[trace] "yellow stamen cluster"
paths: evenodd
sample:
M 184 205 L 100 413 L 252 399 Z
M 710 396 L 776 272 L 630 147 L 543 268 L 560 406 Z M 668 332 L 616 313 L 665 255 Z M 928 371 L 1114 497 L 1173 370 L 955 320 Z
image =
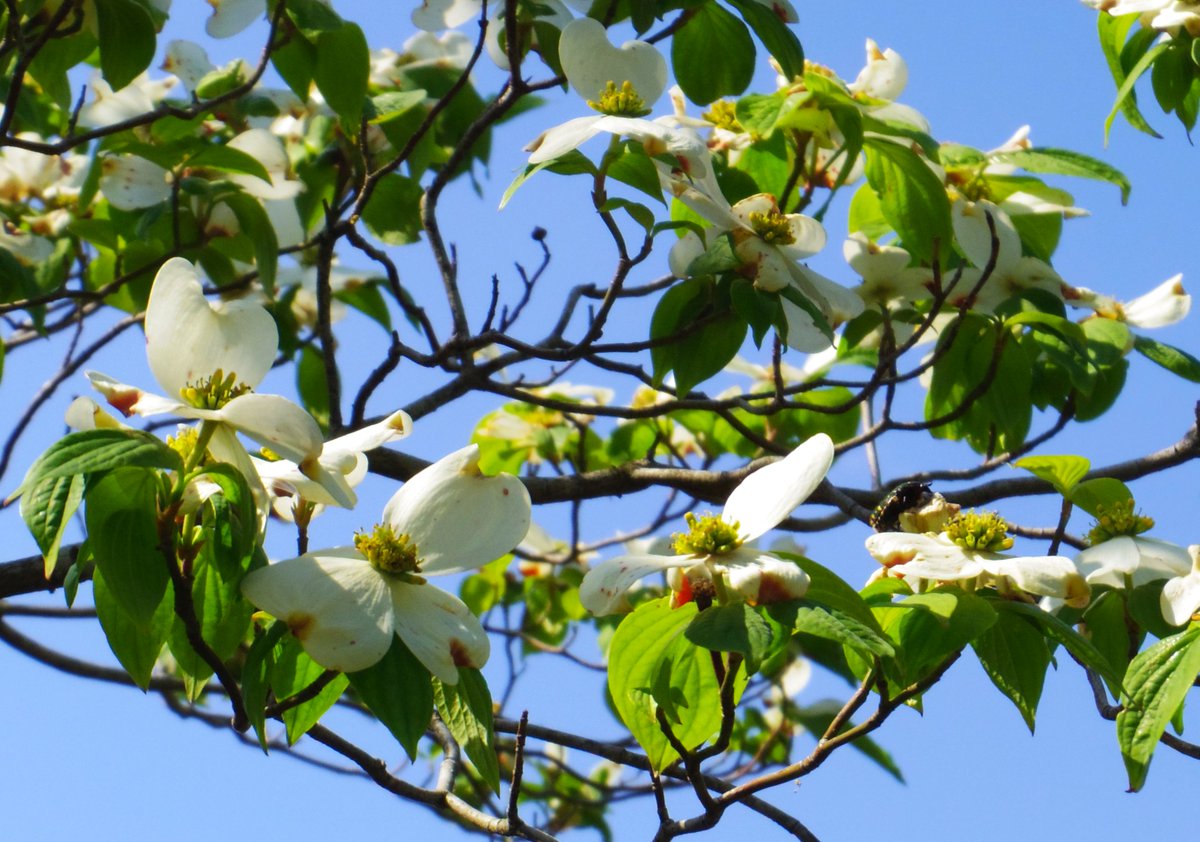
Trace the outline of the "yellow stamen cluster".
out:
M 180 397 L 191 406 L 200 409 L 219 409 L 235 398 L 252 390 L 245 383 L 239 383 L 235 373 L 231 372 L 226 376 L 221 369 L 217 369 L 211 377 L 202 379 L 194 383 L 189 383 L 180 390 Z
M 737 119 L 735 105 L 727 100 L 718 100 L 713 103 L 709 111 L 702 114 L 703 118 L 718 128 L 737 133 L 742 133 L 746 131 Z
M 180 427 L 175 436 L 167 436 L 166 445 L 180 456 L 185 465 L 189 463 L 198 441 L 198 432 L 196 428 L 190 427 Z
M 641 117 L 648 115 L 651 111 L 629 81 L 625 81 L 618 87 L 613 81 L 609 81 L 601 93 L 598 101 L 588 100 L 588 105 L 595 110 L 603 114 L 612 116 Z
M 1134 511 L 1134 500 L 1131 498 L 1124 501 L 1107 504 L 1102 504 L 1097 507 L 1097 520 L 1087 536 L 1090 544 L 1095 545 L 1119 536 L 1137 535 L 1154 527 L 1154 519 Z
M 415 575 L 419 570 L 420 564 L 417 548 L 407 534 L 396 535 L 390 526 L 383 524 L 376 524 L 371 533 L 357 532 L 354 538 L 355 547 L 375 569 L 383 573 L 423 581 Z
M 999 552 L 1011 548 L 1014 540 L 1007 536 L 1008 526 L 1007 522 L 994 512 L 977 513 L 972 510 L 951 519 L 945 526 L 945 534 L 957 544 L 967 549 L 983 551 Z
M 742 544 L 738 537 L 740 524 L 736 522 L 731 524 L 721 520 L 719 516 L 708 514 L 698 518 L 691 511 L 684 516 L 690 530 L 685 533 L 674 533 L 672 536 L 674 552 L 681 555 L 717 555 L 731 552 Z
M 791 245 L 795 240 L 789 221 L 786 215 L 774 209 L 767 212 L 754 212 L 749 214 L 749 219 L 751 226 L 757 235 L 766 242 L 773 245 Z

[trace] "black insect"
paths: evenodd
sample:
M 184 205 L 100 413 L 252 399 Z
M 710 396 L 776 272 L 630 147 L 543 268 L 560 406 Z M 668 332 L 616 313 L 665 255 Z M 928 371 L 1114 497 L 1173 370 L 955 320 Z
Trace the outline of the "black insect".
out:
M 878 532 L 890 532 L 901 531 L 900 515 L 906 512 L 919 509 L 931 501 L 935 496 L 929 483 L 911 481 L 900 484 L 884 497 L 873 511 L 869 519 L 869 525 Z

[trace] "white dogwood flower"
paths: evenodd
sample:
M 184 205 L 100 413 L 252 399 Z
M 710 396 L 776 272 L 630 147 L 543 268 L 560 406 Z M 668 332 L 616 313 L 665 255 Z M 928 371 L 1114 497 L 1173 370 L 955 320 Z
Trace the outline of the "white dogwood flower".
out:
M 584 577 L 579 594 L 582 605 L 595 615 L 613 614 L 623 608 L 625 592 L 639 579 L 657 572 L 680 571 L 676 599 L 681 603 L 693 598 L 728 598 L 730 591 L 749 602 L 759 604 L 799 598 L 807 591 L 808 577 L 800 567 L 764 551 L 746 545 L 775 527 L 818 487 L 831 465 L 835 454 L 832 440 L 824 434 L 817 434 L 795 449 L 785 458 L 752 472 L 732 491 L 720 516 L 687 517 L 690 531 L 674 536 L 675 555 L 639 554 L 616 557 L 597 564 Z
M 145 321 L 147 357 L 152 372 L 167 396 L 158 396 L 95 371 L 86 372 L 94 387 L 126 416 L 168 414 L 212 423 L 210 450 L 218 460 L 233 463 L 249 481 L 257 475 L 235 433 L 239 431 L 299 466 L 301 471 L 320 482 L 341 505 L 351 506 L 352 495 L 342 476 L 328 472 L 319 461 L 323 443 L 320 428 L 309 414 L 285 397 L 252 392 L 273 366 L 278 345 L 277 329 L 271 315 L 259 305 L 246 301 L 208 302 L 193 264 L 181 258 L 173 258 L 164 263 L 155 278 L 147 306 Z
M 1121 321 L 1132 326 L 1151 329 L 1172 325 L 1186 317 L 1190 311 L 1191 297 L 1185 290 L 1182 283 L 1182 274 L 1177 274 L 1150 291 L 1128 302 L 1122 302 L 1084 287 L 1070 287 L 1065 290 L 1066 301 L 1073 306 L 1093 309 L 1097 317 Z
M 479 449 L 473 445 L 446 456 L 411 478 L 385 505 L 382 524 L 369 533 L 358 533 L 353 545 L 314 552 L 252 571 L 242 582 L 242 592 L 252 603 L 286 623 L 313 659 L 326 668 L 350 672 L 368 668 L 386 655 L 395 633 L 431 673 L 446 684 L 457 683 L 459 667 L 481 667 L 487 660 L 491 646 L 479 621 L 459 598 L 426 583 L 426 577 L 456 573 L 482 566 L 512 550 L 524 537 L 530 525 L 530 499 L 521 481 L 510 475 L 483 476 L 478 469 Z
M 528 163 L 537 164 L 560 157 L 600 133 L 631 136 L 643 141 L 650 137 L 666 144 L 679 130 L 643 119 L 666 89 L 667 71 L 665 59 L 653 45 L 640 41 L 628 41 L 618 48 L 611 45 L 604 25 L 590 18 L 580 18 L 563 27 L 559 43 L 559 56 L 565 76 L 572 87 L 598 115 L 576 118 L 546 131 L 525 148 L 532 153 Z
M 1062 556 L 1012 556 L 1000 551 L 1011 548 L 1013 541 L 1007 537 L 1007 523 L 995 514 L 970 512 L 953 518 L 941 533 L 882 532 L 871 535 L 866 542 L 867 551 L 884 566 L 887 575 L 928 582 L 973 582 L 976 587 L 995 586 L 1003 592 L 1015 588 L 1030 594 L 1060 598 L 1073 607 L 1082 607 L 1089 601 L 1090 591 L 1088 585 L 1071 560 Z

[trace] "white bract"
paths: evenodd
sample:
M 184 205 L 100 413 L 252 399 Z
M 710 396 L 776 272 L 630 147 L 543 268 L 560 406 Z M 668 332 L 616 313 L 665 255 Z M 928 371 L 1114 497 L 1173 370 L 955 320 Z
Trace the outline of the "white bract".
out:
M 843 244 L 843 256 L 852 269 L 863 279 L 862 284 L 852 290 L 867 304 L 882 308 L 894 301 L 909 302 L 929 296 L 928 286 L 933 282 L 932 270 L 924 267 L 908 265 L 912 262 L 911 255 L 905 249 L 894 246 L 876 244 L 859 231 L 850 234 Z
M 1200 35 L 1200 3 L 1195 0 L 1082 0 L 1085 4 L 1115 16 L 1120 16 L 1133 13 L 1140 14 L 1143 25 L 1159 30 L 1174 32 L 1180 27 L 1185 28 L 1191 36 Z
M 720 516 L 688 517 L 690 532 L 675 536 L 676 555 L 637 554 L 608 559 L 590 569 L 580 586 L 580 601 L 594 615 L 612 614 L 624 608 L 626 591 L 641 578 L 657 572 L 682 571 L 676 590 L 680 603 L 694 597 L 708 598 L 735 595 L 756 605 L 802 597 L 807 590 L 808 578 L 801 568 L 766 551 L 744 546 L 778 525 L 819 486 L 831 465 L 835 454 L 832 440 L 824 434 L 817 434 L 795 449 L 785 458 L 750 473 L 730 495 Z
M 1182 274 L 1177 274 L 1150 291 L 1128 302 L 1120 302 L 1110 297 L 1083 287 L 1070 287 L 1065 290 L 1067 303 L 1079 307 L 1085 307 L 1095 311 L 1096 316 L 1124 322 L 1132 326 L 1153 329 L 1177 323 L 1189 314 L 1192 297 L 1186 293 L 1182 283 Z
M 559 43 L 559 56 L 564 73 L 573 89 L 599 114 L 574 119 L 546 131 L 525 148 L 531 152 L 529 164 L 538 164 L 560 157 L 600 133 L 631 136 L 644 142 L 650 137 L 668 146 L 679 130 L 642 119 L 666 89 L 667 71 L 665 60 L 654 46 L 640 41 L 628 41 L 618 49 L 610 43 L 604 26 L 591 18 L 580 18 L 563 28 Z
M 1191 569 L 1192 563 L 1187 551 L 1183 547 L 1161 540 L 1135 535 L 1118 535 L 1082 550 L 1075 558 L 1076 566 L 1090 585 L 1105 585 L 1116 588 L 1136 587 L 1150 582 L 1187 574 Z
M 1081 607 L 1089 603 L 1089 587 L 1070 559 L 1062 556 L 1014 556 L 999 552 L 1011 547 L 1013 539 L 1005 537 L 1007 526 L 1004 520 L 992 514 L 978 514 L 971 512 L 952 519 L 941 533 L 884 532 L 871 535 L 866 542 L 867 551 L 884 566 L 884 575 L 901 577 L 910 582 L 971 582 L 976 587 L 996 586 L 1003 593 L 1015 588 L 1030 594 L 1060 598 L 1073 607 Z
M 478 469 L 479 449 L 472 445 L 446 456 L 411 478 L 385 505 L 382 524 L 369 534 L 360 532 L 353 545 L 318 551 L 252 571 L 242 582 L 242 592 L 255 605 L 285 622 L 313 660 L 325 668 L 351 672 L 371 667 L 387 653 L 395 633 L 432 674 L 448 685 L 458 682 L 458 667 L 481 667 L 489 657 L 490 643 L 479 621 L 459 599 L 427 583 L 425 577 L 456 573 L 482 566 L 512 550 L 524 537 L 530 525 L 530 498 L 521 482 L 509 474 L 484 477 Z
M 235 433 L 239 431 L 299 466 L 302 473 L 320 482 L 341 505 L 350 506 L 352 496 L 341 475 L 329 473 L 321 464 L 322 434 L 312 416 L 284 397 L 252 392 L 274 363 L 278 342 L 277 328 L 269 313 L 257 304 L 238 300 L 210 303 L 205 296 L 194 266 L 183 258 L 171 258 L 160 269 L 152 286 L 145 317 L 147 358 L 153 374 L 167 396 L 154 395 L 95 371 L 86 372 L 94 387 L 125 415 L 149 416 L 168 413 L 184 418 L 213 422 L 210 452 L 219 460 L 233 463 L 250 482 L 257 475 Z
M 1193 615 L 1200 611 L 1200 545 L 1190 545 L 1187 550 L 1190 557 L 1191 567 L 1187 572 L 1166 582 L 1160 597 L 1160 606 L 1166 620 L 1172 624 L 1178 626 L 1189 622 Z
M 973 202 L 959 198 L 952 204 L 951 215 L 954 233 L 961 250 L 978 272 L 964 271 L 948 303 L 959 307 L 991 263 L 992 270 L 970 306 L 973 310 L 989 312 L 1012 295 L 1028 289 L 1039 289 L 1062 299 L 1064 286 L 1062 278 L 1043 260 L 1030 256 L 1023 256 L 1020 236 L 1010 217 L 994 203 L 984 200 Z

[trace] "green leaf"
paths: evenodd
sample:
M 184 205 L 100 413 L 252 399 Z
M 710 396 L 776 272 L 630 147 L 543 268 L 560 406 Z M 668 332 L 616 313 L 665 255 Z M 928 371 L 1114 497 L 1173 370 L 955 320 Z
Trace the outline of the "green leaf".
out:
M 1067 342 L 1081 354 L 1086 352 L 1087 336 L 1083 328 L 1078 324 L 1060 316 L 1048 313 L 1027 310 L 1008 317 L 1004 322 L 1004 327 L 1008 329 L 1018 326 L 1028 326 L 1054 333 Z
M 434 696 L 430 674 L 398 636 L 393 636 L 392 645 L 384 658 L 369 668 L 348 674 L 350 684 L 365 704 L 399 741 L 412 761 L 416 760 L 419 740 L 429 726 L 433 710 Z
M 281 702 L 305 689 L 326 672 L 325 668 L 315 662 L 305 653 L 299 640 L 293 636 L 288 636 L 283 639 L 272 666 L 270 682 L 276 697 Z M 340 674 L 332 680 L 313 698 L 284 711 L 282 715 L 289 745 L 294 745 L 328 710 L 340 697 L 349 683 L 345 674 Z
M 455 685 L 448 685 L 436 679 L 432 679 L 434 702 L 443 720 L 482 778 L 495 792 L 499 793 L 499 766 L 496 752 L 492 700 L 489 689 L 481 673 L 476 669 L 459 667 L 459 682 Z
M 1121 88 L 1126 79 L 1126 66 L 1122 60 L 1127 34 L 1140 16 L 1136 13 L 1119 16 L 1104 14 L 1097 15 L 1099 38 L 1108 67 L 1117 87 Z M 1156 137 L 1161 137 L 1146 121 L 1138 109 L 1136 96 L 1131 87 L 1127 96 L 1118 98 L 1118 106 L 1130 124 L 1140 131 Z
M 693 8 L 691 16 L 672 38 L 671 59 L 677 82 L 691 101 L 703 106 L 725 96 L 742 94 L 754 76 L 756 49 L 746 25 L 713 1 Z
M 1169 47 L 1169 40 L 1157 44 L 1150 48 L 1137 62 L 1130 70 L 1128 74 L 1120 83 L 1114 104 L 1104 123 L 1104 138 L 1106 146 L 1113 121 L 1118 111 L 1125 112 L 1128 118 L 1125 102 L 1131 99 L 1135 84 L 1142 74 L 1149 69 L 1159 55 Z M 1141 128 L 1137 121 L 1130 120 L 1135 127 Z M 1140 123 L 1145 126 L 1145 122 L 1139 115 Z M 1158 134 L 1150 130 L 1151 134 L 1158 138 Z
M 219 499 L 211 497 L 209 510 L 205 514 L 204 526 L 213 532 L 207 539 L 219 542 L 220 555 L 216 559 L 225 578 L 239 576 L 247 569 L 246 565 L 258 542 L 258 513 L 252 493 L 246 480 L 233 465 L 226 463 L 213 463 L 203 467 L 198 473 L 219 486 L 221 490 Z
M 720 710 L 718 688 L 707 651 L 694 646 L 682 634 L 698 613 L 693 602 L 672 610 L 669 597 L 643 604 L 624 618 L 614 634 L 609 647 L 608 687 L 616 710 L 622 721 L 646 752 L 654 769 L 661 770 L 679 757 L 661 731 L 656 715 L 658 705 L 652 693 L 664 662 L 672 664 L 667 683 L 689 707 L 677 706 L 672 729 L 679 740 L 690 749 L 705 741 L 720 727 Z
M 1069 497 L 1072 503 L 1094 517 L 1098 517 L 1099 508 L 1129 501 L 1133 496 L 1129 488 L 1121 481 L 1114 478 L 1102 477 L 1079 482 L 1073 489 Z
M 74 475 L 69 477 L 42 478 L 24 492 L 20 502 L 20 513 L 44 557 L 44 574 L 49 581 L 55 568 L 64 531 L 81 502 L 84 488 L 83 476 Z
M 268 185 L 272 183 L 270 174 L 262 163 L 252 155 L 227 145 L 209 145 L 187 160 L 188 167 L 203 167 L 220 171 L 251 175 L 263 181 Z
M 903 681 L 907 684 L 918 680 L 945 659 L 976 639 L 996 622 L 997 614 L 987 600 L 953 586 L 908 597 L 898 603 L 900 613 L 893 613 L 885 629 L 899 645 L 898 661 L 902 668 Z M 951 601 L 952 607 L 948 614 L 946 609 Z
M 773 638 L 771 627 L 752 607 L 742 601 L 731 604 L 711 607 L 699 613 L 684 632 L 685 638 L 695 645 L 712 651 L 737 652 L 745 657 L 748 675 L 756 672 L 763 659 L 772 646 Z
M 1123 692 L 1122 683 L 1130 661 L 1144 640 L 1144 632 L 1130 622 L 1127 604 L 1127 593 L 1122 589 L 1108 589 L 1098 588 L 1093 594 L 1092 600 L 1082 616 L 1081 630 L 1086 634 L 1086 638 L 1111 666 L 1111 675 L 1096 669 L 1098 673 L 1103 675 L 1113 698 L 1119 698 Z
M 114 91 L 120 90 L 130 83 L 150 65 L 156 51 L 156 31 L 154 23 L 145 5 L 134 0 L 94 0 L 100 55 L 100 64 L 102 75 Z
M 40 480 L 93 473 L 119 467 L 137 467 L 181 470 L 182 462 L 178 454 L 151 434 L 136 430 L 107 428 L 71 433 L 56 442 L 42 454 L 29 470 L 18 493 L 23 493 L 26 485 Z
M 345 130 L 352 136 L 358 135 L 368 86 L 370 54 L 367 41 L 361 29 L 354 23 L 345 23 L 338 28 L 320 32 L 315 41 L 316 62 L 313 71 L 313 79 L 328 104 L 339 116 Z
M 281 46 L 271 51 L 271 61 L 276 71 L 296 96 L 303 102 L 308 102 L 316 61 L 316 49 L 313 44 L 299 33 L 295 33 L 291 38 L 286 40 Z
M 895 648 L 881 633 L 877 633 L 865 624 L 836 609 L 802 607 L 798 609 L 794 627 L 796 631 L 835 641 L 858 651 L 882 657 L 891 657 L 895 655 Z
M 418 241 L 422 230 L 419 207 L 424 191 L 418 182 L 398 174 L 389 174 L 376 183 L 376 188 L 364 209 L 362 218 L 373 235 L 387 245 L 402 245 Z
M 1200 360 L 1185 351 L 1143 336 L 1135 336 L 1134 343 L 1134 349 L 1150 360 L 1180 377 L 1194 383 L 1200 383 Z
M 275 230 L 262 204 L 256 199 L 247 194 L 238 192 L 223 199 L 225 204 L 234 212 L 241 230 L 253 243 L 255 262 L 259 275 L 259 281 L 268 295 L 273 296 L 279 249 Z
M 769 5 L 750 0 L 727 0 L 739 13 L 778 63 L 783 75 L 789 79 L 796 78 L 804 73 L 804 52 L 801 44 L 794 32 Z
M 152 673 L 174 619 L 172 590 L 168 587 L 163 593 L 158 603 L 149 614 L 143 617 L 133 617 L 110 590 L 104 571 L 97 567 L 93 575 L 93 597 L 98 619 L 113 653 L 136 685 L 144 690 L 148 689 Z
M 994 153 L 990 158 L 996 162 L 1019 166 L 1028 172 L 1074 176 L 1107 182 L 1119 187 L 1122 205 L 1127 204 L 1131 189 L 1131 184 L 1125 175 L 1115 168 L 1099 160 L 1086 155 L 1068 150 L 1052 148 L 1033 148 Z
M 1159 739 L 1200 672 L 1200 627 L 1192 626 L 1179 634 L 1162 640 L 1140 653 L 1133 660 L 1126 675 L 1127 695 L 1122 698 L 1123 709 L 1117 716 L 1117 734 L 1129 779 L 1130 791 L 1138 791 L 1145 782 L 1149 764 Z
M 835 611 L 839 614 L 854 620 L 861 624 L 875 635 L 882 636 L 883 631 L 870 608 L 858 592 L 832 571 L 805 557 L 783 552 L 776 552 L 779 557 L 791 560 L 800 566 L 809 577 L 809 586 L 804 598 L 806 603 L 813 603 Z
M 621 144 L 617 153 L 606 160 L 606 172 L 609 177 L 635 188 L 665 206 L 666 202 L 664 198 L 658 173 L 653 161 L 645 152 L 642 144 L 626 141 Z
M 289 630 L 285 622 L 276 621 L 264 632 L 256 635 L 247 653 L 241 672 L 242 692 L 249 722 L 254 729 L 260 745 L 266 754 L 268 745 L 265 727 L 265 706 L 270 685 L 270 677 L 274 667 L 276 647 L 278 643 Z
M 515 192 L 530 178 L 539 171 L 546 169 L 561 175 L 596 174 L 597 170 L 595 166 L 587 157 L 577 150 L 573 150 L 557 158 L 534 165 L 527 165 L 523 171 L 515 177 L 503 194 L 499 209 L 503 210 Z
M 152 471 L 140 468 L 118 468 L 102 475 L 89 484 L 85 494 L 85 509 L 88 538 L 98 569 L 102 570 L 113 596 L 133 622 L 145 625 L 150 623 L 170 582 L 167 564 L 176 562 L 164 558 L 159 546 L 157 515 L 157 475 Z
M 920 261 L 932 262 L 936 241 L 940 257 L 948 256 L 953 237 L 949 202 L 942 182 L 910 148 L 878 138 L 865 138 L 866 164 L 865 171 L 868 182 L 878 196 L 883 214 L 891 226 L 900 236 L 905 248 Z
M 297 390 L 305 410 L 309 412 L 323 429 L 328 429 L 329 419 L 329 394 L 327 374 L 323 356 L 312 345 L 305 345 L 302 349 L 296 368 Z
M 1039 478 L 1051 483 L 1062 496 L 1069 497 L 1071 491 L 1090 469 L 1090 461 L 1084 457 L 1071 455 L 1046 455 L 1042 456 L 1030 456 L 1017 460 L 1014 465 L 1030 472 Z
M 996 622 L 973 641 L 972 646 L 985 671 L 994 684 L 1017 708 L 1030 731 L 1034 732 L 1037 706 L 1043 689 L 1046 671 L 1051 661 L 1050 651 L 1038 629 L 1030 621 L 1016 613 L 1005 611 L 1005 603 L 997 602 L 992 605 L 999 610 Z
M 652 347 L 651 355 L 656 380 L 661 381 L 669 371 L 674 371 L 678 393 L 684 395 L 695 386 L 716 374 L 735 356 L 745 338 L 747 326 L 732 310 L 728 301 L 721 298 L 715 284 L 705 278 L 686 280 L 672 287 L 660 300 L 651 319 L 651 339 L 671 340 Z M 698 328 L 694 325 L 702 320 L 705 324 Z

